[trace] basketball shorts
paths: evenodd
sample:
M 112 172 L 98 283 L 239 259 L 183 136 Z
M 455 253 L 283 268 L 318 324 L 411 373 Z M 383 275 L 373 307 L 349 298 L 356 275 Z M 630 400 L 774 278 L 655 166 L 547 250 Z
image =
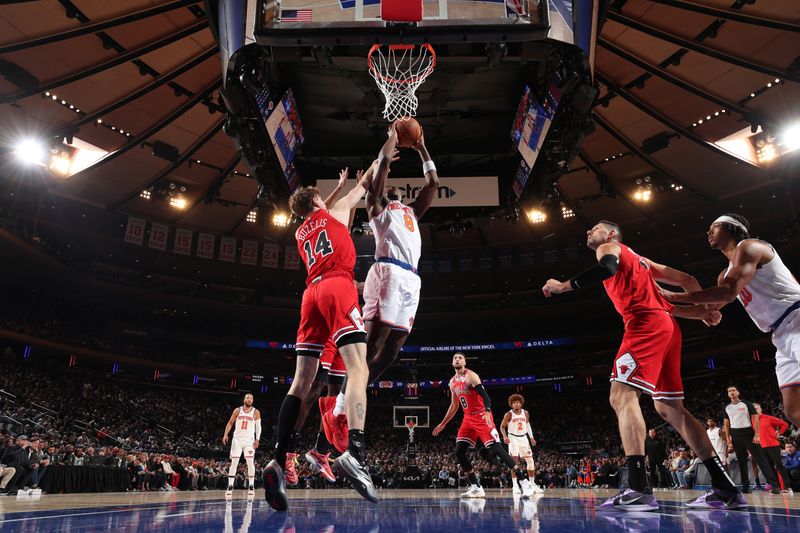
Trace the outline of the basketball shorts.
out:
M 346 376 L 346 369 L 340 353 L 332 338 L 329 338 L 324 347 L 320 360 L 320 365 L 327 371 L 329 375 L 342 377 Z
M 247 438 L 243 439 L 239 438 L 233 438 L 231 445 L 230 458 L 240 458 L 244 452 L 245 459 L 254 458 L 254 449 L 253 445 L 254 439 Z
M 419 303 L 421 280 L 418 275 L 399 266 L 388 263 L 374 263 L 370 269 L 366 279 L 363 293 L 364 297 L 364 315 L 366 320 L 377 321 L 387 325 L 393 329 L 410 332 L 412 327 Z
M 682 380 L 680 375 L 682 334 L 676 320 L 667 312 L 658 310 L 638 313 L 626 323 L 624 336 L 613 366 L 610 380 L 627 384 L 651 395 L 654 400 L 682 400 L 684 396 Z
M 509 443 L 508 445 L 509 455 L 513 457 L 518 457 L 525 458 L 532 457 L 532 450 L 530 444 L 530 442 L 527 437 L 518 437 L 513 435 L 509 435 Z
M 795 310 L 786 317 L 783 322 L 772 335 L 772 341 L 776 349 L 776 374 L 780 389 L 800 386 L 800 310 Z
M 471 447 L 475 447 L 478 441 L 482 442 L 485 447 L 488 447 L 495 442 L 500 442 L 499 434 L 493 424 L 489 425 L 482 415 L 466 415 L 463 420 L 457 435 L 457 442 L 463 441 L 469 443 Z
M 324 278 L 307 286 L 302 299 L 300 324 L 298 330 L 296 347 L 298 355 L 320 356 L 327 341 L 331 338 L 337 347 L 356 342 L 365 342 L 366 331 L 358 303 L 358 295 L 351 276 L 339 275 Z

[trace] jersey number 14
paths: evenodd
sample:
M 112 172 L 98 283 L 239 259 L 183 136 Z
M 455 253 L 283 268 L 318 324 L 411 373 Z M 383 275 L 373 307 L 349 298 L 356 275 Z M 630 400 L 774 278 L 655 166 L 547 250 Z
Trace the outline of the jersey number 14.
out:
M 333 248 L 325 230 L 324 230 L 319 233 L 312 252 L 312 246 L 310 240 L 305 241 L 304 246 L 307 261 L 307 266 L 310 267 L 317 262 L 317 257 L 322 258 L 333 253 Z

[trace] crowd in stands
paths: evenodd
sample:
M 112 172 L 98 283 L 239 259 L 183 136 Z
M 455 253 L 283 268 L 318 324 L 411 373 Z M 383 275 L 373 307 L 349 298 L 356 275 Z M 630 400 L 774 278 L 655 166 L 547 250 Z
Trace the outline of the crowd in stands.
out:
M 200 490 L 218 488 L 225 484 L 229 462 L 220 437 L 225 420 L 241 400 L 238 394 L 214 394 L 113 380 L 104 374 L 60 368 L 55 364 L 19 364 L 5 359 L 0 379 L 0 490 L 6 492 L 39 485 L 51 465 L 120 467 L 129 469 L 129 490 Z M 538 444 L 535 449 L 537 483 L 545 487 L 616 487 L 621 482 L 624 460 L 613 416 L 601 387 L 594 389 L 569 389 L 563 394 L 539 388 L 526 393 Z M 393 427 L 391 406 L 400 400 L 389 391 L 371 396 L 367 430 L 370 444 L 365 458 L 377 486 L 388 488 L 406 486 L 410 475 L 420 487 L 457 487 L 463 484 L 453 453 L 453 444 L 458 425 L 455 421 L 436 439 L 425 429 L 416 430 L 417 456 L 406 456 L 407 431 Z M 769 364 L 750 363 L 726 372 L 717 371 L 686 383 L 688 408 L 702 421 L 709 417 L 721 422 L 726 386 L 734 379 L 745 398 L 760 402 L 765 412 L 781 416 L 777 388 L 762 386 L 775 380 Z M 651 475 L 664 486 L 692 487 L 698 460 L 676 433 L 662 424 L 648 399 L 642 402 L 648 426 L 655 429 L 666 455 Z M 256 397 L 265 421 L 264 444 L 257 455 L 257 464 L 262 467 L 268 459 L 277 410 L 266 406 L 279 404 L 282 391 Z M 484 487 L 509 487 L 509 473 L 475 453 L 474 461 Z M 425 403 L 431 406 L 431 428 L 442 417 L 449 401 L 444 389 L 427 392 Z M 320 418 L 314 409 L 296 447 L 301 456 L 313 446 Z M 342 481 L 330 485 L 303 464 L 299 465 L 300 487 L 317 488 L 341 486 Z M 800 479 L 800 454 L 787 444 L 783 457 L 795 485 Z M 508 390 L 489 389 L 498 407 L 504 405 Z M 792 427 L 784 436 L 786 444 L 800 440 L 800 429 Z M 236 483 L 243 486 L 246 477 L 243 464 Z M 564 443 L 579 443 L 582 448 L 563 449 Z M 564 405 L 574 406 L 566 412 Z

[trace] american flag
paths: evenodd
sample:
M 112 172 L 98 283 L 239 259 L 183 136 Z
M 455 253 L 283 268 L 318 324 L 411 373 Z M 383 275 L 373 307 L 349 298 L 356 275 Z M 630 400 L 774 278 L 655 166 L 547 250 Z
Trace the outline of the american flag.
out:
M 282 10 L 281 15 L 281 22 L 312 22 L 312 9 L 301 9 L 299 10 Z

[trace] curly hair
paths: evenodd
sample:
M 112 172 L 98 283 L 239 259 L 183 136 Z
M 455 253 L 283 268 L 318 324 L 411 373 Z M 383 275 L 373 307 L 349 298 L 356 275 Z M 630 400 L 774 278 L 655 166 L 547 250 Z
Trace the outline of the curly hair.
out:
M 521 402 L 522 406 L 524 406 L 525 401 L 523 396 L 515 393 L 511 395 L 508 399 L 508 404 L 510 408 L 514 402 L 517 401 Z
M 292 213 L 301 217 L 305 217 L 314 211 L 314 199 L 321 194 L 318 187 L 308 186 L 306 187 L 301 187 L 294 192 L 289 199 L 289 207 Z
M 734 213 L 727 213 L 723 215 L 734 219 L 742 224 L 747 230 L 742 229 L 742 228 L 726 222 L 721 222 L 720 225 L 729 233 L 733 236 L 737 243 L 743 240 L 750 238 L 749 229 L 750 231 L 750 223 L 744 216 Z

